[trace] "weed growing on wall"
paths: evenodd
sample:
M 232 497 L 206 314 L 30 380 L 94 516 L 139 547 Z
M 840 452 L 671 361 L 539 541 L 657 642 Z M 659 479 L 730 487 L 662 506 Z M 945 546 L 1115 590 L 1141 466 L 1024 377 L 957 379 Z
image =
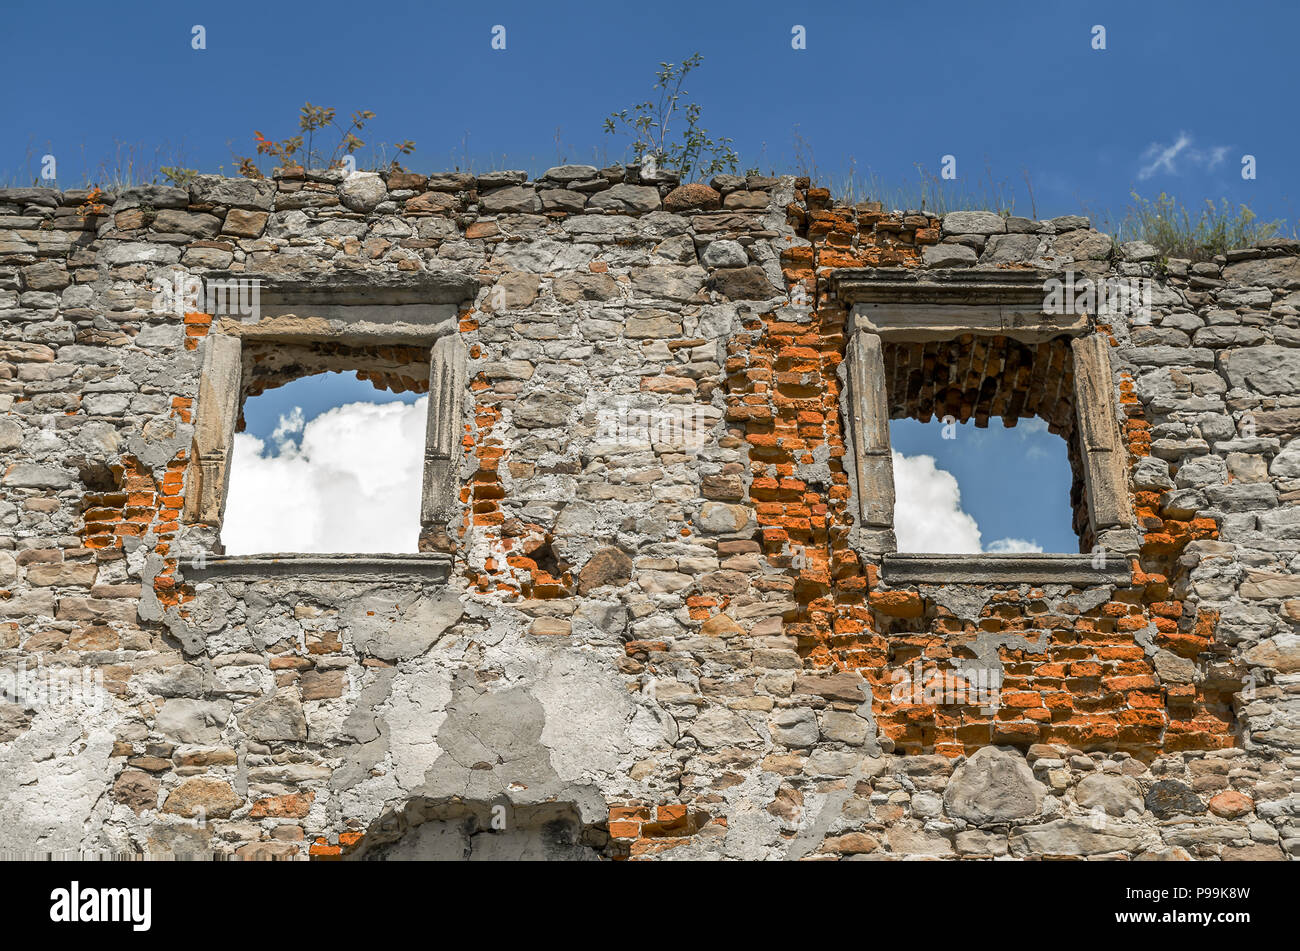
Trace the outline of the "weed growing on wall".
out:
M 1194 213 L 1176 199 L 1163 193 L 1152 201 L 1132 192 L 1133 201 L 1119 229 L 1124 238 L 1146 241 L 1167 256 L 1197 260 L 1207 260 L 1230 249 L 1248 247 L 1257 241 L 1279 235 L 1281 222 L 1262 222 L 1244 203 L 1234 209 L 1225 198 L 1217 207 L 1212 200 L 1206 199 L 1203 208 Z
M 342 126 L 336 120 L 336 110 L 331 107 L 319 107 L 307 101 L 300 111 L 299 122 L 300 134 L 278 141 L 266 138 L 261 131 L 254 131 L 257 154 L 271 157 L 284 167 L 346 167 L 354 171 L 356 167 L 355 153 L 366 144 L 357 134 L 375 115 L 374 111 L 364 110 L 353 112 L 348 126 Z M 250 178 L 264 178 L 263 173 L 252 156 L 237 156 L 240 174 Z M 330 152 L 317 149 L 317 133 L 323 133 L 332 128 L 340 134 L 337 143 Z M 398 155 L 408 155 L 416 149 L 412 140 L 405 140 L 393 146 Z M 395 168 L 398 163 L 396 157 L 392 163 Z
M 682 87 L 686 76 L 702 63 L 702 54 L 695 53 L 679 64 L 661 63 L 656 73 L 655 96 L 630 108 L 613 113 L 605 120 L 604 129 L 607 134 L 624 134 L 631 138 L 630 148 L 635 161 L 641 165 L 649 158 L 659 167 L 677 171 L 683 183 L 725 172 L 734 174 L 740 162 L 731 138 L 712 138 L 699 123 L 703 108 L 697 103 L 683 101 L 690 94 Z M 674 137 L 674 130 L 684 118 L 685 126 L 679 137 Z

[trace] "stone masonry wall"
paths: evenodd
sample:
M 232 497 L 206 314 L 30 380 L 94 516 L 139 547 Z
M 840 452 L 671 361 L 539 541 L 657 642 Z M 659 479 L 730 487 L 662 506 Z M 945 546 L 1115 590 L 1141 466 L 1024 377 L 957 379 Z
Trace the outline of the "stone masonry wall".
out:
M 1141 242 L 1118 246 L 1074 216 L 1042 222 L 971 211 L 942 216 L 838 204 L 805 179 L 720 176 L 709 186 L 640 180 L 636 168 L 559 167 L 542 176 L 282 171 L 261 182 L 202 176 L 187 189 L 147 186 L 113 194 L 0 189 L 0 684 L 0 851 L 232 852 L 242 857 L 834 858 L 1119 856 L 1128 858 L 1271 859 L 1300 854 L 1295 783 L 1300 722 L 1300 247 L 1282 240 L 1201 264 L 1164 260 Z M 1032 269 L 1153 281 L 1151 313 L 1093 312 L 1090 329 L 1110 342 L 1137 532 L 1127 585 L 889 585 L 853 541 L 857 489 L 844 422 L 847 307 L 832 292 L 835 268 Z M 153 280 L 178 270 L 294 283 L 448 273 L 474 278 L 479 290 L 459 308 L 459 334 L 470 354 L 458 515 L 447 527 L 449 576 L 408 577 L 369 565 L 326 578 L 305 567 L 209 577 L 192 568 L 219 554 L 213 531 L 183 521 L 205 341 L 228 317 L 155 312 Z M 949 376 L 948 405 L 924 388 L 897 396 L 898 407 L 949 405 L 962 417 L 1052 415 L 1029 373 L 1013 377 L 1004 340 L 960 342 L 978 348 L 999 391 L 981 407 Z M 998 705 L 895 697 L 901 671 L 951 671 L 966 661 L 1001 671 Z M 699 444 L 609 431 L 614 406 L 690 421 Z M 370 348 L 375 384 L 422 390 L 428 354 Z M 306 365 L 263 344 L 252 392 L 283 383 Z M 93 683 L 94 702 L 33 697 L 31 682 Z M 351 352 L 322 339 L 313 367 L 346 366 Z M 916 349 L 916 367 L 935 367 L 936 351 Z

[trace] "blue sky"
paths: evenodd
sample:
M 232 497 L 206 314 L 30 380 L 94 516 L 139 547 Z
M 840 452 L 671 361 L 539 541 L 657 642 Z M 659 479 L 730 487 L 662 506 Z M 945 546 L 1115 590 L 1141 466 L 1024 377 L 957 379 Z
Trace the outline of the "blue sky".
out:
M 359 380 L 354 372 L 342 373 L 324 373 L 294 380 L 282 386 L 267 390 L 244 403 L 245 433 L 267 442 L 270 454 L 275 452 L 274 437 L 283 417 L 290 417 L 298 408 L 305 422 L 334 407 L 357 402 L 382 404 L 391 402 L 414 403 L 420 394 L 408 392 L 400 394 L 377 388 L 367 381 Z M 281 429 L 281 433 L 295 443 L 300 441 L 300 432 Z
M 1021 420 L 1009 429 L 997 417 L 983 430 L 972 423 L 954 424 L 947 439 L 940 421 L 892 420 L 890 427 L 892 448 L 910 461 L 895 460 L 897 508 L 895 519 L 901 551 L 1041 550 L 1047 552 L 1078 553 L 1078 539 L 1073 530 L 1069 495 L 1072 481 L 1065 440 L 1050 433 L 1042 419 Z M 956 483 L 943 478 L 942 471 L 951 474 Z M 932 467 L 922 460 L 933 459 Z
M 795 132 L 808 142 L 823 179 L 838 184 L 854 161 L 889 184 L 914 182 L 918 163 L 935 173 L 944 154 L 956 155 L 959 183 L 976 192 L 988 166 L 1016 197 L 1016 213 L 1030 212 L 1021 170 L 1031 176 L 1039 217 L 1078 212 L 1081 204 L 1121 214 L 1133 186 L 1149 196 L 1165 190 L 1194 205 L 1207 197 L 1249 203 L 1261 217 L 1294 219 L 1300 211 L 1295 172 L 1300 136 L 1291 101 L 1300 5 L 1272 0 L 1231 5 L 1211 2 L 967 2 L 815 4 L 748 2 L 624 4 L 446 3 L 344 3 L 321 0 L 310 5 L 175 3 L 25 5 L 6 11 L 7 64 L 0 143 L 0 181 L 28 184 L 46 151 L 59 158 L 64 184 L 77 184 L 121 143 L 143 164 L 174 164 L 178 148 L 187 167 L 233 170 L 232 151 L 251 154 L 253 129 L 278 139 L 292 134 L 303 101 L 378 114 L 364 138 L 371 144 L 414 139 L 413 169 L 520 167 L 536 172 L 558 162 L 618 159 L 622 144 L 601 131 L 603 117 L 648 96 L 656 63 L 702 52 L 705 63 L 687 85 L 711 133 L 733 137 L 745 165 L 786 172 L 796 165 Z M 51 35 L 75 36 L 84 53 L 51 58 Z M 1240 156 L 1249 153 L 1258 160 L 1257 180 L 1241 180 Z M 1092 26 L 1105 26 L 1107 50 L 1090 49 Z M 206 28 L 207 50 L 191 50 L 191 27 Z M 790 48 L 795 23 L 806 28 L 807 49 Z M 495 25 L 506 27 L 506 50 L 489 48 Z

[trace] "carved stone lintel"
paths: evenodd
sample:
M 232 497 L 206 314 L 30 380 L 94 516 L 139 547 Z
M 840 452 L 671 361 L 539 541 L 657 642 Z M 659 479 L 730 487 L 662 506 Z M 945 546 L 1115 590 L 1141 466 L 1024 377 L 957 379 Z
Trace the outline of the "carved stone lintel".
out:
M 200 563 L 186 567 L 186 578 L 191 581 L 247 579 L 253 581 L 306 578 L 368 582 L 410 578 L 429 581 L 445 581 L 450 573 L 451 560 L 444 556 L 428 554 L 327 554 L 270 553 L 244 556 L 208 556 Z
M 1057 584 L 1087 585 L 1128 583 L 1131 579 L 1131 569 L 1126 558 L 1112 557 L 1098 561 L 1090 554 L 945 554 L 893 553 L 883 556 L 882 578 L 890 584 Z
M 1046 313 L 1048 280 L 1060 276 L 1046 270 L 1004 271 L 976 270 L 912 270 L 892 268 L 838 269 L 829 277 L 837 299 L 851 306 L 851 328 L 875 333 L 890 341 L 948 340 L 965 333 L 1004 335 L 1025 343 L 1040 342 L 1065 334 L 1082 334 L 1088 330 L 1087 317 L 1077 313 Z

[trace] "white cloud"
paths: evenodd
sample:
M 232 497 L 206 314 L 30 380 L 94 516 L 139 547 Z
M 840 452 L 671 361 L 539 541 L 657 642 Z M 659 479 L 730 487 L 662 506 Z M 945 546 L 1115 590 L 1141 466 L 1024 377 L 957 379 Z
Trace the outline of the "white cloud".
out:
M 984 550 L 989 553 L 1041 553 L 1044 549 L 1036 542 L 1023 539 L 1006 537 L 991 542 Z
M 278 445 L 282 445 L 289 436 L 303 432 L 305 425 L 304 415 L 301 407 L 295 406 L 289 415 L 281 415 L 278 423 L 271 437 Z
M 281 418 L 273 434 L 280 454 L 268 456 L 265 442 L 248 434 L 236 434 L 222 541 L 230 555 L 269 552 L 413 552 L 417 550 L 427 396 L 410 403 L 353 403 L 333 408 L 304 423 L 300 408 Z M 301 443 L 296 447 L 288 436 L 301 431 Z
M 1035 416 L 1018 422 L 1014 430 L 1022 443 L 1032 438 L 1049 433 L 1048 422 L 1041 417 Z M 1041 440 L 1037 440 L 1024 451 L 1026 461 L 1051 459 L 1053 454 L 1043 445 Z M 1061 444 L 1053 448 L 1064 450 L 1063 439 Z
M 896 498 L 894 519 L 899 551 L 935 553 L 977 553 L 981 551 L 981 534 L 975 519 L 961 509 L 960 491 L 956 478 L 950 473 L 936 467 L 934 457 L 927 455 L 905 456 L 895 450 L 892 455 Z
M 1143 153 L 1142 158 L 1151 162 L 1138 171 L 1138 179 L 1147 179 L 1158 171 L 1163 170 L 1171 174 L 1176 174 L 1175 161 L 1181 152 L 1190 145 L 1191 139 L 1184 133 L 1180 133 L 1175 143 L 1168 146 L 1153 142 Z
M 951 473 L 937 467 L 934 457 L 927 455 L 905 456 L 895 450 L 892 454 L 896 498 L 894 522 L 899 551 L 921 553 L 1040 553 L 1044 550 L 1036 541 L 1009 537 L 1001 538 L 981 547 L 981 531 L 974 517 L 962 509 L 959 483 Z
M 1153 142 L 1143 152 L 1141 158 L 1146 163 L 1138 172 L 1138 179 L 1145 180 L 1160 172 L 1177 175 L 1179 163 L 1213 169 L 1225 160 L 1229 151 L 1228 146 L 1213 146 L 1208 149 L 1200 149 L 1193 147 L 1192 137 L 1181 131 L 1174 142 L 1169 145 Z

